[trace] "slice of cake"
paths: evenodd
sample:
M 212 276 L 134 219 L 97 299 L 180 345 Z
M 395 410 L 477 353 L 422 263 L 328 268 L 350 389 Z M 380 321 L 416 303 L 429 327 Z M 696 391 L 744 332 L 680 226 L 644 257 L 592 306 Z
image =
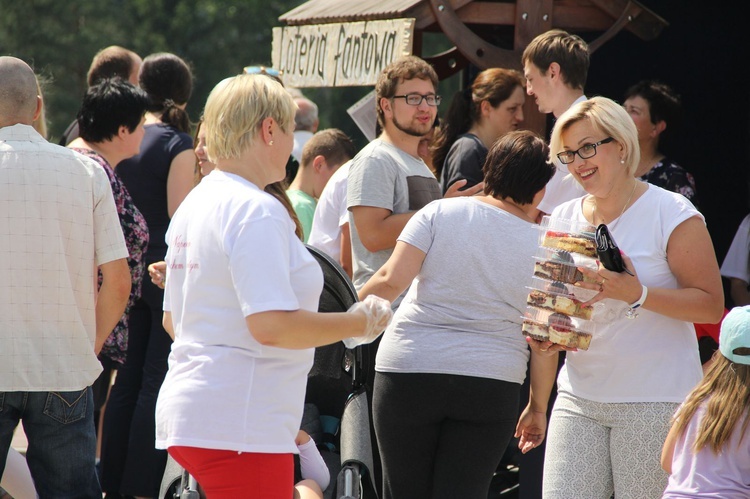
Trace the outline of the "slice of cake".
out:
M 559 313 L 552 313 L 548 320 L 548 335 L 551 342 L 573 348 L 577 348 L 581 350 L 587 350 L 590 344 L 592 335 L 584 332 L 576 331 L 570 317 Z
M 557 250 L 549 260 L 536 260 L 534 268 L 534 275 L 548 280 L 561 282 L 569 284 L 573 284 L 580 281 L 589 282 L 594 281 L 586 277 L 578 270 L 572 257 L 568 251 L 562 250 Z
M 522 326 L 522 331 L 524 335 L 530 337 L 535 340 L 540 341 L 549 341 L 550 337 L 547 325 L 541 324 L 536 322 L 529 319 L 524 319 Z
M 545 247 L 575 252 L 587 256 L 595 258 L 597 256 L 595 238 L 582 234 L 573 234 L 565 232 L 547 231 L 544 236 L 542 245 Z
M 527 304 L 532 306 L 583 319 L 590 320 L 593 312 L 593 307 L 589 306 L 583 306 L 581 302 L 568 296 L 558 295 L 538 290 L 532 290 L 527 297 Z

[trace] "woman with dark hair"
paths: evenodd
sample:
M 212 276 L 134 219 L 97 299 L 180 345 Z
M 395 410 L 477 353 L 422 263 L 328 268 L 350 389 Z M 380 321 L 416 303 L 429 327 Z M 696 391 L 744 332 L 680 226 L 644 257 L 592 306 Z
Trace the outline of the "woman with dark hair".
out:
M 69 148 L 92 159 L 102 166 L 109 178 L 129 254 L 128 261 L 132 277 L 131 294 L 122 318 L 105 342 L 100 355 L 119 365 L 124 363 L 127 349 L 129 316 L 135 302 L 141 295 L 141 286 L 145 268 L 144 254 L 148 246 L 149 236 L 147 223 L 113 166 L 128 158 L 138 154 L 144 134 L 144 117 L 149 100 L 142 90 L 119 78 L 103 80 L 88 89 L 77 117 L 80 135 L 69 144 Z M 104 379 L 104 399 L 109 386 L 108 379 Z M 111 374 L 111 370 L 104 371 Z
M 444 194 L 455 181 L 467 179 L 466 187 L 470 187 L 482 181 L 482 170 L 488 150 L 498 138 L 511 131 L 516 130 L 524 118 L 522 108 L 525 101 L 524 79 L 519 71 L 500 68 L 491 68 L 479 73 L 470 87 L 455 94 L 445 118 L 441 120 L 441 125 L 433 147 L 433 164 Z
M 144 256 L 148 246 L 149 236 L 147 223 L 115 169 L 121 161 L 138 154 L 144 134 L 144 117 L 149 99 L 142 90 L 128 82 L 119 78 L 102 80 L 88 89 L 77 117 L 78 135 L 67 147 L 92 159 L 102 166 L 109 179 L 129 255 L 127 259 L 131 275 L 131 291 L 123 316 L 106 340 L 99 356 L 103 370 L 93 385 L 94 399 L 94 423 L 99 430 L 101 409 L 106 402 L 112 379 L 112 372 L 124 364 L 128 345 L 130 313 L 137 300 L 141 297 L 145 266 Z
M 154 413 L 157 396 L 167 370 L 167 359 L 172 341 L 162 326 L 163 290 L 146 282 L 142 288 L 142 296 L 131 309 L 130 332 L 126 362 L 119 370 L 105 412 L 101 455 L 102 467 L 101 481 L 103 490 L 111 497 L 122 495 L 153 498 L 157 495 L 166 460 L 166 452 L 155 449 L 155 432 Z M 139 154 L 117 165 L 117 171 L 148 224 L 150 244 L 145 256 L 146 265 L 163 260 L 167 250 L 165 235 L 171 217 L 193 186 L 195 159 L 192 137 L 188 134 L 190 123 L 185 108 L 192 91 L 192 76 L 189 66 L 175 54 L 161 53 L 148 56 L 142 63 L 139 78 L 140 86 L 148 96 L 145 133 Z
M 682 112 L 682 106 L 680 98 L 676 92 L 666 84 L 650 80 L 644 80 L 633 85 L 626 91 L 623 106 L 635 123 L 638 134 L 638 139 L 641 155 L 639 163 L 635 171 L 635 177 L 670 191 L 680 193 L 697 206 L 695 181 L 692 175 L 660 151 L 660 139 L 674 132 L 678 127 Z
M 521 328 L 527 292 L 518 282 L 526 282 L 533 273 L 533 257 L 537 248 L 538 234 L 532 217 L 555 168 L 547 162 L 547 147 L 541 138 L 529 131 L 508 132 L 491 148 L 484 167 L 484 195 L 433 201 L 413 216 L 402 232 L 391 257 L 360 290 L 361 299 L 373 294 L 392 301 L 411 285 L 392 322 L 384 334 L 377 353 L 373 400 L 374 423 L 383 466 L 383 493 L 385 498 L 432 498 L 439 497 L 486 498 L 494 472 L 516 428 L 521 384 L 525 377 L 529 353 Z M 557 358 L 531 353 L 532 397 L 521 419 L 525 420 L 522 444 L 527 451 L 541 443 L 546 425 L 546 402 L 554 380 Z M 457 266 L 455 254 L 462 254 L 461 264 Z

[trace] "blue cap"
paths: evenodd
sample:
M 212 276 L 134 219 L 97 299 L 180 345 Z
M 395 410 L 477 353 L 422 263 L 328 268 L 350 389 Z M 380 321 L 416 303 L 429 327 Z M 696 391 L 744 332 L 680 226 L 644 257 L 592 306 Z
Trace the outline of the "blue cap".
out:
M 730 361 L 739 364 L 750 365 L 750 306 L 736 307 L 729 312 L 723 320 L 720 331 L 719 348 L 722 354 Z

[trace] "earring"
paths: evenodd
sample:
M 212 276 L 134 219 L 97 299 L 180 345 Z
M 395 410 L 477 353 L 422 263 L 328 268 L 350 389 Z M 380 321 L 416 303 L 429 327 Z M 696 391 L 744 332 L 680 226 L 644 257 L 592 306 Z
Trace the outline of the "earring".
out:
M 270 142 L 269 140 L 269 145 L 272 146 L 273 146 L 274 142 L 272 139 Z
M 624 165 L 625 163 L 624 159 L 622 159 L 621 158 L 620 163 Z

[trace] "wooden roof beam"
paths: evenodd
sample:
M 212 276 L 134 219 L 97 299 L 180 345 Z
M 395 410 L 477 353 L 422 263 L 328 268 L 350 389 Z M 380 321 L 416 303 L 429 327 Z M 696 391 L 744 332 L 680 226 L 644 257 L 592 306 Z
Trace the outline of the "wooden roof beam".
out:
M 628 20 L 619 26 L 619 30 L 626 28 L 640 38 L 647 41 L 656 38 L 667 22 L 638 3 L 626 0 L 590 0 L 590 2 L 551 2 L 547 8 L 540 4 L 532 5 L 520 1 L 516 4 L 460 0 L 445 2 L 453 8 L 461 21 L 465 24 L 515 26 L 517 19 L 517 11 L 526 12 L 527 16 L 547 14 L 556 27 L 570 31 L 606 31 L 613 27 L 613 20 L 624 19 Z M 427 13 L 423 11 L 423 7 L 429 6 L 429 2 L 423 2 L 416 6 L 413 13 L 418 20 L 414 28 L 430 31 L 440 31 L 440 27 L 431 11 Z

